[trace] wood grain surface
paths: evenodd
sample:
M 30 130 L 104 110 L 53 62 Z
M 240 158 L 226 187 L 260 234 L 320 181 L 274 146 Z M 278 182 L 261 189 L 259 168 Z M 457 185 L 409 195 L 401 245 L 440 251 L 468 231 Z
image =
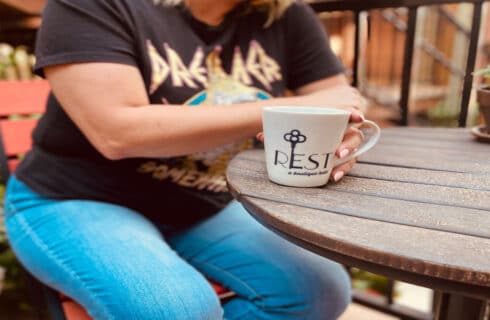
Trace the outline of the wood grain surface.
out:
M 253 216 L 269 228 L 290 240 L 306 248 L 341 262 L 399 279 L 445 291 L 461 293 L 490 299 L 490 144 L 476 143 L 468 129 L 392 128 L 383 130 L 381 139 L 376 147 L 362 157 L 354 169 L 341 182 L 318 188 L 296 188 L 281 186 L 268 181 L 263 150 L 254 150 L 241 153 L 231 163 L 227 172 L 228 183 L 231 191 Z

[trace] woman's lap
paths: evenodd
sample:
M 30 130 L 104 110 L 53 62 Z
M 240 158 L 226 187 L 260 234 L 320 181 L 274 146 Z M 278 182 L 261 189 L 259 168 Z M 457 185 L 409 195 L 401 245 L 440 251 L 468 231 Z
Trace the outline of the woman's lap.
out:
M 216 296 L 202 274 L 232 289 L 239 295 L 223 306 L 226 319 L 321 319 L 333 318 L 342 311 L 349 299 L 348 280 L 341 266 L 303 250 L 281 239 L 255 222 L 238 203 L 234 203 L 218 214 L 178 234 L 169 236 L 165 240 L 155 226 L 137 213 L 122 207 L 93 201 L 36 201 L 36 196 L 15 183 L 10 183 L 6 211 L 9 237 L 13 248 L 21 261 L 33 274 L 44 282 L 72 297 L 83 305 L 98 319 L 114 318 L 149 319 L 219 319 L 223 311 Z

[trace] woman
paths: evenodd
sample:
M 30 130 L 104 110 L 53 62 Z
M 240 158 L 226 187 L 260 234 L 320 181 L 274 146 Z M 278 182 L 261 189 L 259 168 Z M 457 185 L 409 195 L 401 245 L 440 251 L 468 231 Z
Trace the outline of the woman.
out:
M 288 0 L 271 1 L 213 0 L 173 1 L 129 0 L 50 0 L 44 12 L 43 23 L 38 35 L 36 72 L 48 79 L 53 90 L 44 115 L 34 133 L 34 146 L 8 184 L 6 203 L 7 228 L 12 247 L 25 267 L 43 282 L 75 299 L 96 319 L 304 319 L 334 319 L 340 315 L 350 300 L 349 280 L 341 266 L 286 242 L 256 223 L 226 191 L 224 172 L 228 160 L 240 150 L 254 146 L 253 136 L 261 130 L 261 111 L 264 106 L 285 105 L 325 106 L 354 109 L 362 107 L 362 99 L 356 91 L 348 86 L 341 66 L 327 45 L 327 39 L 313 12 L 305 3 Z M 353 128 L 345 136 L 336 154 L 344 158 L 360 144 L 363 135 Z M 206 278 L 216 281 L 236 292 L 238 296 L 221 306 Z M 333 177 L 337 181 L 353 166 L 353 162 L 334 169 Z M 351 121 L 361 121 L 361 113 L 353 111 Z M 283 97 L 286 88 L 295 93 L 295 97 Z

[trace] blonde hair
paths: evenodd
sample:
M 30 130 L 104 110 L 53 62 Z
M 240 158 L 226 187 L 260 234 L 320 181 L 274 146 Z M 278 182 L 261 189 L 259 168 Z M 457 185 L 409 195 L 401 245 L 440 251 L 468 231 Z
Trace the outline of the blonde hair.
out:
M 249 4 L 251 8 L 255 8 L 259 10 L 267 13 L 267 20 L 265 24 L 265 28 L 269 26 L 275 21 L 279 19 L 284 13 L 289 6 L 297 0 L 250 0 Z M 156 4 L 160 4 L 166 6 L 176 6 L 182 4 L 185 0 L 152 0 Z

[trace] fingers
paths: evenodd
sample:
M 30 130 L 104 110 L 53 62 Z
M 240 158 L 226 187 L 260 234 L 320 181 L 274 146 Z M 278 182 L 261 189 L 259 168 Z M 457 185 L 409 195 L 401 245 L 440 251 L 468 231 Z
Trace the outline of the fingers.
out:
M 356 162 L 356 160 L 353 160 L 336 167 L 332 170 L 332 172 L 330 178 L 332 181 L 337 182 L 341 180 L 352 168 Z
M 364 114 L 367 110 L 367 105 L 368 105 L 367 101 L 357 89 L 353 87 L 347 87 L 347 90 L 345 90 L 338 93 L 344 97 L 344 102 L 348 103 L 347 108 L 349 110 L 353 112 L 356 111 L 361 114 Z
M 363 112 L 361 112 L 357 110 L 352 110 L 350 117 L 350 122 L 358 123 L 364 121 L 364 117 L 362 113 Z
M 368 105 L 367 101 L 362 95 L 356 88 L 352 88 L 353 90 L 354 101 L 353 108 L 361 112 L 361 113 L 365 113 L 367 110 L 367 105 Z
M 261 142 L 263 143 L 264 141 L 264 133 L 262 132 L 260 132 L 256 135 L 256 139 Z
M 364 113 L 366 112 L 367 106 L 367 101 L 356 88 L 352 88 L 353 92 L 353 97 L 354 97 L 353 101 L 351 118 L 350 121 L 353 122 L 362 122 L 364 119 Z
M 356 88 L 350 87 L 346 95 L 350 95 L 350 99 L 348 100 L 350 105 L 345 109 L 351 111 L 351 115 L 350 122 L 355 122 L 355 123 L 364 121 L 364 114 L 367 108 L 367 101 L 360 93 Z
M 356 151 L 361 144 L 364 138 L 362 131 L 356 128 L 350 128 L 346 133 L 342 142 L 336 151 L 336 155 L 341 159 L 345 158 L 351 154 Z M 341 180 L 352 168 L 356 162 L 356 159 L 350 161 L 333 168 L 331 175 L 331 180 L 337 182 Z
M 353 107 L 361 113 L 365 113 L 367 110 L 368 103 L 366 99 L 363 96 L 359 96 L 356 101 Z
M 341 159 L 346 157 L 359 147 L 364 139 L 364 135 L 361 130 L 353 127 L 347 130 L 342 142 L 339 146 L 336 151 L 336 155 Z

